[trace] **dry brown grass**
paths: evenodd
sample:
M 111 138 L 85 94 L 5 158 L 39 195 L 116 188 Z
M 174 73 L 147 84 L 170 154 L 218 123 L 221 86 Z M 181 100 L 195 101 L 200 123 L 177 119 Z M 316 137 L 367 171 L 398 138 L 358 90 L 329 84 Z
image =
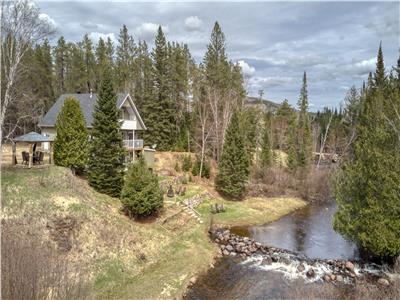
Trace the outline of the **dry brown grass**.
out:
M 311 201 L 326 201 L 330 196 L 330 169 L 324 168 L 319 169 L 312 167 L 306 174 L 304 171 L 292 172 L 285 168 L 277 167 L 275 166 L 262 171 L 255 169 L 252 174 L 251 183 L 249 184 L 248 191 L 249 196 L 260 196 L 271 197 L 288 196 L 297 197 Z
M 44 240 L 41 230 L 41 225 L 31 220 L 25 219 L 24 221 L 18 220 L 2 221 L 2 246 L 1 250 L 2 286 L 2 299 L 83 299 L 87 298 L 90 292 L 90 288 L 85 279 L 87 276 L 82 268 L 74 268 L 71 263 L 58 252 L 54 244 L 47 240 Z

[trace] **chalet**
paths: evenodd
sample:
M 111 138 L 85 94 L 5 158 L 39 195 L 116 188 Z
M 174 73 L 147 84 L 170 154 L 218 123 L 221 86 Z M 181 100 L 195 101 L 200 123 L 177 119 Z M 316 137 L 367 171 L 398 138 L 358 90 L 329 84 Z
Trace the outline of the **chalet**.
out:
M 120 110 L 121 130 L 123 137 L 123 142 L 126 149 L 133 154 L 137 154 L 143 151 L 143 139 L 137 139 L 138 131 L 146 130 L 146 127 L 131 97 L 128 93 L 121 94 L 117 94 L 117 100 L 116 104 L 119 110 Z M 55 103 L 42 119 L 39 124 L 42 135 L 55 139 L 56 133 L 55 126 L 58 114 L 59 114 L 66 98 L 71 97 L 75 98 L 80 104 L 89 132 L 92 127 L 93 117 L 92 115 L 96 104 L 98 95 L 93 93 L 88 93 L 84 94 L 62 94 Z M 43 142 L 44 151 L 48 149 L 49 145 Z

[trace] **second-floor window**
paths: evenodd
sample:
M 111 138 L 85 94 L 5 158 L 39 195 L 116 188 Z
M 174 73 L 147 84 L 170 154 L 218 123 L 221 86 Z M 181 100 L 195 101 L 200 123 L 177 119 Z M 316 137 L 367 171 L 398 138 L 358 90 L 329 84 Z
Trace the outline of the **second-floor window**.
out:
M 133 120 L 131 121 L 135 120 L 135 116 L 134 113 L 129 111 L 126 107 L 122 107 L 120 111 L 120 119 L 125 120 Z

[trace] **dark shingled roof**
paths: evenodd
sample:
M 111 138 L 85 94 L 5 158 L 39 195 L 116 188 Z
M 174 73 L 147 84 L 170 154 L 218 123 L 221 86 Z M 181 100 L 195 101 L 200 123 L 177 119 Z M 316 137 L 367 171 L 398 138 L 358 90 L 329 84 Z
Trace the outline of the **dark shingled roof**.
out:
M 84 94 L 64 94 L 60 96 L 56 102 L 46 114 L 40 122 L 39 125 L 41 127 L 51 127 L 55 126 L 57 117 L 63 105 L 66 98 L 71 97 L 75 98 L 80 104 L 86 123 L 86 127 L 92 127 L 93 118 L 92 114 L 94 110 L 95 104 L 97 101 L 97 94 L 92 93 L 92 97 L 90 97 L 90 93 L 86 93 Z M 120 107 L 128 94 L 126 93 L 118 93 L 117 96 L 117 107 Z
M 50 142 L 54 140 L 53 138 L 44 136 L 39 134 L 39 133 L 34 132 L 30 132 L 30 133 L 20 136 L 14 139 L 14 141 L 21 142 L 30 142 L 34 143 L 39 142 Z

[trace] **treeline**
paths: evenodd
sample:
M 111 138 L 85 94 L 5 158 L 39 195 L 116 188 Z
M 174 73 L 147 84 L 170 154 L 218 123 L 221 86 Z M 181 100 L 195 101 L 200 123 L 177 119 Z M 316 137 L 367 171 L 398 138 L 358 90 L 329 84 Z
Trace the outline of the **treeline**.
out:
M 46 39 L 42 44 L 30 47 L 24 56 L 22 66 L 24 72 L 20 79 L 21 96 L 25 101 L 20 100 L 10 107 L 7 116 L 7 125 L 4 129 L 9 131 L 18 123 L 15 134 L 34 129 L 40 118 L 47 112 L 59 95 L 66 93 L 82 93 L 97 92 L 104 77 L 104 71 L 109 67 L 112 71 L 112 82 L 117 92 L 127 92 L 132 95 L 148 129 L 144 134 L 144 139 L 148 145 L 156 144 L 158 150 L 189 150 L 202 142 L 193 140 L 197 134 L 195 125 L 199 115 L 192 112 L 203 108 L 210 111 L 207 117 L 212 122 L 213 130 L 207 134 L 211 142 L 215 159 L 219 156 L 225 130 L 233 110 L 243 103 L 245 92 L 243 88 L 243 80 L 240 67 L 229 60 L 225 48 L 225 38 L 218 23 L 215 24 L 203 63 L 195 64 L 187 45 L 168 41 L 160 26 L 156 35 L 154 48 L 150 50 L 144 40 L 136 42 L 125 25 L 121 28 L 116 45 L 109 37 L 105 40 L 100 38 L 95 45 L 87 34 L 78 43 L 68 42 L 61 36 L 53 48 Z

